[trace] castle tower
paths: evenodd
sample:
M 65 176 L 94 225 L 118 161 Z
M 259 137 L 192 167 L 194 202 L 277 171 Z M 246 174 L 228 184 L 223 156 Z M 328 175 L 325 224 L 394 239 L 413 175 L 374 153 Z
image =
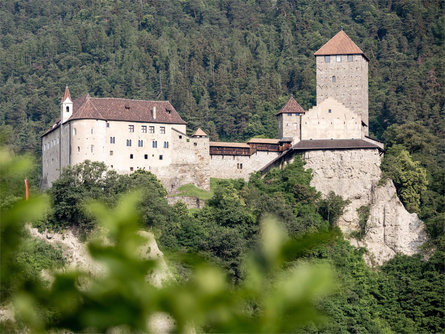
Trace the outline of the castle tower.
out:
M 314 54 L 316 58 L 316 85 L 317 105 L 329 97 L 333 98 L 361 116 L 361 120 L 363 125 L 363 134 L 368 135 L 368 59 L 361 49 L 349 38 L 343 30 L 333 37 L 316 52 Z
M 301 136 L 301 131 L 302 115 L 304 115 L 305 111 L 294 98 L 290 98 L 289 100 L 276 115 L 278 118 L 278 139 L 288 138 L 292 138 L 292 141 L 295 142 L 299 141 Z
M 64 96 L 61 101 L 61 120 L 62 124 L 66 122 L 72 115 L 73 111 L 73 102 L 71 98 L 68 86 L 66 86 Z

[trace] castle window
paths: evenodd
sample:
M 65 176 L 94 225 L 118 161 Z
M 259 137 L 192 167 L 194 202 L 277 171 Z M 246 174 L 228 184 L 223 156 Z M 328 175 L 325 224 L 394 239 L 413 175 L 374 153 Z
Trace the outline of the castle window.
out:
M 143 147 L 143 140 L 138 140 L 138 147 Z
M 110 144 L 115 144 L 115 137 L 110 137 Z
M 332 76 L 332 82 L 334 82 L 335 84 L 336 80 L 336 76 Z
M 69 106 L 66 106 L 66 112 L 70 113 L 68 112 L 70 112 Z
M 242 169 L 243 168 L 243 164 L 241 163 L 237 163 L 237 169 Z
M 130 154 L 130 159 L 133 159 L 133 154 Z
M 154 134 L 155 132 L 155 127 L 153 126 L 149 126 L 149 132 L 150 134 Z
M 77 133 L 77 132 L 76 128 L 73 128 L 73 135 L 76 135 Z
M 324 56 L 324 59 L 326 63 L 330 63 L 330 56 Z
M 129 125 L 129 132 L 134 132 L 134 125 Z
M 106 127 L 109 128 L 110 127 L 110 123 L 108 122 L 106 122 Z
M 159 155 L 159 160 L 163 160 L 163 155 Z
M 152 146 L 153 148 L 157 148 L 157 141 L 152 141 Z
M 164 148 L 168 148 L 169 146 L 169 145 L 168 141 L 164 141 Z
M 92 154 L 94 151 L 94 145 L 91 145 L 90 149 Z
M 348 55 L 347 58 L 348 58 L 348 62 L 352 62 L 353 60 L 353 55 Z
M 141 125 L 141 129 L 142 133 L 147 133 L 147 126 L 143 125 L 142 127 Z
M 197 146 L 197 142 L 194 142 L 194 146 Z
M 133 171 L 135 169 L 132 167 L 130 167 L 130 171 Z
M 113 153 L 115 152 L 111 151 L 109 153 L 110 156 L 113 156 Z
M 179 139 L 182 139 L 182 135 L 179 135 Z
M 113 168 L 113 165 L 109 166 L 112 168 Z
M 292 113 L 288 113 L 288 116 L 292 116 Z
M 160 129 L 160 134 L 165 134 L 165 127 L 161 126 Z
M 144 159 L 148 159 L 148 154 L 144 154 Z
M 341 55 L 337 55 L 336 57 L 336 61 L 339 62 L 343 61 L 342 60 L 342 56 Z
M 78 146 L 77 149 L 78 152 L 80 152 L 80 146 Z
M 126 146 L 127 146 L 131 147 L 132 145 L 132 143 L 131 139 L 127 139 L 126 142 Z
M 332 113 L 332 110 L 330 109 L 328 109 L 328 113 Z
M 92 127 L 90 131 L 91 133 L 92 135 L 94 133 L 94 129 Z

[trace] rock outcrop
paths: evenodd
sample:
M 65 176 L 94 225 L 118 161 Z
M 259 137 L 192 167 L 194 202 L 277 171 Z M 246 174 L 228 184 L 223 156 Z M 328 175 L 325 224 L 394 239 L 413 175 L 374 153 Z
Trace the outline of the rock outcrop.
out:
M 313 175 L 311 185 L 325 195 L 332 191 L 350 201 L 338 223 L 345 236 L 349 236 L 352 232 L 360 230 L 359 217 L 357 210 L 362 207 L 369 208 L 369 217 L 366 223 L 364 237 L 360 241 L 351 238 L 351 243 L 357 246 L 367 247 L 368 253 L 364 256 L 369 265 L 380 265 L 392 258 L 398 253 L 412 255 L 419 252 L 419 248 L 426 240 L 424 225 L 417 215 L 408 213 L 398 198 L 392 181 L 388 181 L 385 185 L 379 185 L 381 174 L 380 166 L 381 158 L 378 150 L 363 150 L 311 151 L 305 152 L 303 157 L 306 162 L 306 168 L 312 169 Z

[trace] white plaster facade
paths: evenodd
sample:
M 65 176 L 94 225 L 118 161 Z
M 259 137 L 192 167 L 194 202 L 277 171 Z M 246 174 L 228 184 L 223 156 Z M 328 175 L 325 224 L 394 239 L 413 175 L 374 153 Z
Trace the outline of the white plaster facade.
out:
M 362 138 L 362 132 L 361 115 L 347 108 L 341 103 L 330 96 L 319 104 L 308 110 L 301 118 L 301 128 L 302 128 L 300 140 L 323 139 L 358 139 Z

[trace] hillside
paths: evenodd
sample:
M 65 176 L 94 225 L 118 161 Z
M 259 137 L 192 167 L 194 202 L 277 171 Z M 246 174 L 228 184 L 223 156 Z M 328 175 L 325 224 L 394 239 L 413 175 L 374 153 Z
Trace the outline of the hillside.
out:
M 315 103 L 315 69 L 313 53 L 342 27 L 370 58 L 370 110 L 371 132 L 379 138 L 389 125 L 417 121 L 439 137 L 444 135 L 444 70 L 445 54 L 443 46 L 445 25 L 443 5 L 440 1 L 298 1 L 147 1 L 111 0 L 97 1 L 78 0 L 58 1 L 4 0 L 0 6 L 0 123 L 13 129 L 10 139 L 17 151 L 40 153 L 40 134 L 58 117 L 58 106 L 64 87 L 68 84 L 74 97 L 88 92 L 95 96 L 105 96 L 170 100 L 192 129 L 201 126 L 215 139 L 243 140 L 258 135 L 276 137 L 275 111 L 292 95 L 307 109 Z

